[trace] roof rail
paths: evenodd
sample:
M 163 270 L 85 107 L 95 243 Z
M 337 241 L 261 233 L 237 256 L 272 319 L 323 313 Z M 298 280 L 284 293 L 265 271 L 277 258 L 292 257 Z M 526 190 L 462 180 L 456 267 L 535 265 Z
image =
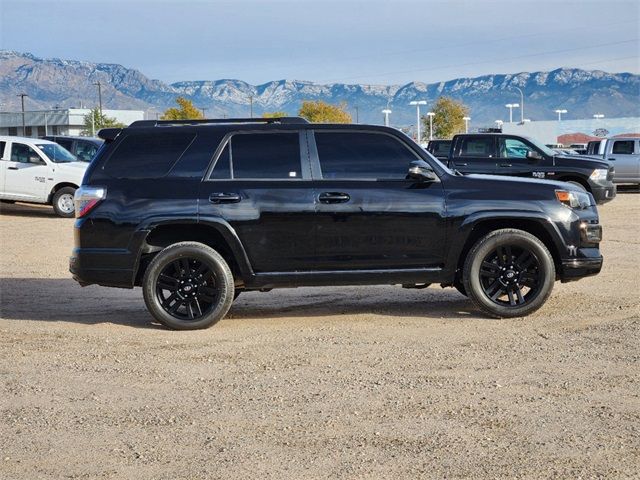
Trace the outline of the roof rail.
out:
M 128 126 L 131 127 L 153 127 L 160 126 L 183 125 L 225 124 L 240 123 L 253 123 L 270 124 L 274 123 L 287 124 L 305 124 L 309 123 L 307 120 L 301 117 L 274 117 L 272 118 L 235 118 L 213 119 L 174 120 L 141 120 L 135 121 Z

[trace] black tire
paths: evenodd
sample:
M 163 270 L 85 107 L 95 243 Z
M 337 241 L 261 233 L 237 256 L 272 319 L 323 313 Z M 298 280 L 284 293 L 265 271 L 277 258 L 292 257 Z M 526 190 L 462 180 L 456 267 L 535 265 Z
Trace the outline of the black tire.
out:
M 0 203 L 13 204 L 15 204 L 15 201 L 13 200 L 0 200 Z
M 587 188 L 582 184 L 580 182 L 571 180 L 571 181 L 565 182 L 571 184 L 586 192 L 587 190 Z
M 75 216 L 75 207 L 73 201 L 73 197 L 77 188 L 71 187 L 63 187 L 55 192 L 52 202 L 53 207 L 56 214 L 61 217 L 68 218 Z
M 180 242 L 165 248 L 155 256 L 147 268 L 142 283 L 144 300 L 149 311 L 155 319 L 167 327 L 178 330 L 192 330 L 210 327 L 226 316 L 234 298 L 234 277 L 225 259 L 211 248 L 203 244 L 195 242 Z
M 487 234 L 476 243 L 469 253 L 465 261 L 463 273 L 463 283 L 468 296 L 479 309 L 490 316 L 497 318 L 508 318 L 525 316 L 539 309 L 545 302 L 551 293 L 555 279 L 555 267 L 552 256 L 542 241 L 530 233 L 515 229 L 500 229 Z

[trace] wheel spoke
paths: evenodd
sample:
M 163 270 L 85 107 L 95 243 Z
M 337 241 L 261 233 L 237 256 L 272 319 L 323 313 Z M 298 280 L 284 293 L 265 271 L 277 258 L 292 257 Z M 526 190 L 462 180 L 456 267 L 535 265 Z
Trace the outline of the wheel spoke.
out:
M 193 300 L 192 300 L 196 307 L 198 314 L 198 316 L 202 316 L 202 310 L 199 302 L 197 297 L 194 297 Z
M 191 270 L 189 262 L 189 259 L 185 258 L 181 258 L 180 260 L 180 264 L 182 268 L 184 273 L 182 274 L 185 276 L 190 276 L 191 274 Z
M 498 263 L 500 266 L 504 266 L 506 264 L 505 261 L 504 257 L 506 256 L 505 251 L 503 246 L 498 246 L 496 250 Z
M 166 274 L 160 274 L 157 282 L 157 286 L 162 289 L 172 291 L 172 292 L 178 289 L 178 281 L 177 279 Z
M 177 311 L 184 302 L 184 299 L 182 298 L 178 298 L 174 304 L 168 309 L 168 312 L 172 314 L 176 313 Z
M 513 292 L 511 288 L 507 288 L 507 293 L 510 305 L 513 306 L 517 305 L 516 304 Z
M 209 272 L 209 267 L 204 263 L 200 263 L 199 267 L 196 269 L 193 275 L 195 276 L 193 277 L 197 277 L 201 275 L 205 276 L 204 275 Z
M 524 304 L 525 302 L 525 300 L 522 294 L 522 291 L 520 286 L 518 285 L 516 285 L 516 292 L 518 303 L 519 304 Z
M 497 279 L 485 290 L 486 294 L 493 300 L 497 298 L 502 294 L 503 286 L 499 279 Z

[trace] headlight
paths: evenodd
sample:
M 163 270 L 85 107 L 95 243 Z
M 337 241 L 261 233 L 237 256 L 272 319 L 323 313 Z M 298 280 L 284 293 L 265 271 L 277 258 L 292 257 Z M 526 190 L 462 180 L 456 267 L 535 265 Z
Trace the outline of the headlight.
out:
M 584 192 L 580 192 L 561 190 L 556 190 L 555 192 L 557 200 L 571 208 L 578 209 L 584 209 L 588 208 L 591 204 L 590 195 Z
M 601 182 L 606 180 L 607 178 L 607 173 L 608 173 L 607 169 L 594 169 L 590 176 L 590 179 L 595 182 Z

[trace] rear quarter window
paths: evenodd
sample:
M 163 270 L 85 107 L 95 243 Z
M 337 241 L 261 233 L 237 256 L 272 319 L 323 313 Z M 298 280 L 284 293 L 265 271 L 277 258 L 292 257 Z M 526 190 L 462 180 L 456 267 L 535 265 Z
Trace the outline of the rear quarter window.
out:
M 107 160 L 103 168 L 105 174 L 118 178 L 159 178 L 165 176 L 180 159 L 186 150 L 196 137 L 195 133 L 191 132 L 169 131 L 157 131 L 141 133 L 133 133 L 124 138 L 116 147 Z

